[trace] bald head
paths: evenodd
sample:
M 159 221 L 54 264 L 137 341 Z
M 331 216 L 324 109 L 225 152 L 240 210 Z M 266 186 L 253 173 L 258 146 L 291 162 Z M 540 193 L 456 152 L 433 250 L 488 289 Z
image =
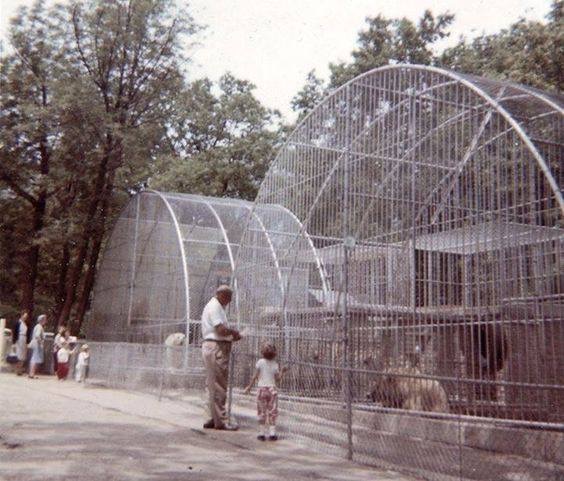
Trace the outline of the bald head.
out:
M 226 306 L 231 302 L 233 290 L 228 286 L 226 285 L 222 285 L 217 288 L 216 293 L 216 297 L 221 304 L 225 307 Z

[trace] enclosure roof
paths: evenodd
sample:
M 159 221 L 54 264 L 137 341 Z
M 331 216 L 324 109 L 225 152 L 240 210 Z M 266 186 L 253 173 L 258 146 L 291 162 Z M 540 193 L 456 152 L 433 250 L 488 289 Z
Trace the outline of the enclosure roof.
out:
M 277 252 L 276 265 L 285 269 L 282 309 L 298 308 L 289 287 L 306 281 L 298 277 L 317 261 L 330 291 L 340 289 L 339 268 L 348 260 L 357 263 L 378 258 L 369 268 L 355 266 L 351 298 L 388 297 L 398 304 L 413 302 L 414 294 L 409 292 L 409 262 L 402 262 L 413 255 L 413 248 L 449 253 L 468 254 L 552 241 L 563 237 L 562 165 L 563 96 L 504 81 L 487 79 L 430 66 L 400 64 L 382 67 L 362 74 L 330 93 L 304 117 L 289 136 L 272 163 L 257 196 L 255 209 L 278 204 L 293 213 L 302 227 L 285 237 L 286 241 Z M 242 237 L 239 270 L 243 276 L 256 265 L 255 258 L 262 248 L 249 231 Z M 362 273 L 380 268 L 386 261 L 386 270 L 406 279 L 401 287 L 384 286 L 383 279 L 377 288 L 363 284 Z M 310 284 L 310 291 L 320 304 L 333 305 L 335 296 L 330 292 L 318 295 L 316 281 Z M 280 307 L 275 302 L 262 304 L 258 298 L 245 317 Z M 306 235 L 314 245 L 314 257 L 303 241 Z M 277 233 L 272 225 L 266 225 L 267 232 Z M 251 291 L 257 288 L 250 282 L 245 287 Z
M 488 222 L 434 233 L 421 235 L 416 238 L 415 247 L 420 250 L 450 253 L 464 255 L 534 244 L 541 242 L 548 242 L 564 238 L 564 229 L 553 227 L 535 226 L 510 222 L 493 222 Z M 390 253 L 392 249 L 399 250 L 412 244 L 398 243 L 380 243 L 367 241 L 352 249 L 349 255 L 352 260 L 356 261 L 373 259 L 379 255 L 385 255 Z M 327 264 L 337 264 L 342 262 L 343 242 L 318 249 L 320 258 Z M 303 262 L 312 261 L 307 253 L 298 253 L 297 260 Z
M 506 81 L 490 79 L 425 65 L 397 64 L 374 69 L 356 77 L 334 91 L 305 117 L 288 139 L 285 147 L 304 146 L 298 137 L 300 129 L 307 125 L 310 118 L 315 116 L 334 98 L 351 86 L 373 88 L 365 80 L 389 71 L 416 72 L 441 75 L 452 80 L 443 82 L 444 86 L 459 84 L 483 98 L 485 102 L 503 117 L 519 136 L 544 174 L 552 189 L 562 213 L 564 213 L 564 199 L 562 195 L 562 177 L 555 177 L 561 168 L 561 152 L 564 147 L 561 124 L 564 114 L 564 96 L 555 92 L 548 93 L 535 88 Z M 396 90 L 395 94 L 401 96 L 416 95 L 425 99 L 414 87 L 405 91 Z M 345 147 L 354 153 L 354 144 L 364 140 L 359 136 L 356 141 Z M 456 103 L 449 99 L 447 94 L 442 101 L 446 103 Z M 475 105 L 465 105 L 471 109 L 480 109 Z M 323 147 L 323 140 L 319 141 L 318 147 Z M 394 91 L 395 86 L 390 86 L 389 91 Z M 431 93 L 428 100 L 432 100 Z
M 229 198 L 215 198 L 192 194 L 170 193 L 146 190 L 132 197 L 118 217 L 104 250 L 95 286 L 91 318 L 96 321 L 87 326 L 90 337 L 101 340 L 138 340 L 142 342 L 157 342 L 168 334 L 185 330 L 188 321 L 199 321 L 203 309 L 219 284 L 233 283 L 235 288 L 234 307 L 239 301 L 237 285 L 232 276 L 242 236 L 245 228 L 262 241 L 261 255 L 276 265 L 268 279 L 262 274 L 263 282 L 271 290 L 280 291 L 284 289 L 284 275 L 278 263 L 278 256 L 287 246 L 288 232 L 299 232 L 302 226 L 294 214 L 280 205 L 265 205 L 258 208 L 248 201 Z M 310 241 L 308 245 L 310 258 L 315 259 L 316 253 Z
M 563 238 L 564 234 L 563 229 L 514 223 L 490 222 L 417 237 L 415 245 L 417 249 L 458 254 L 471 254 L 526 245 L 530 245 L 541 242 L 547 242 Z
M 218 285 L 230 282 L 241 236 L 252 205 L 249 201 L 234 199 L 212 198 L 199 195 L 157 192 L 152 190 L 145 190 L 132 197 L 117 219 L 103 253 L 94 289 L 91 317 L 94 322 L 87 324 L 88 334 L 95 340 L 126 340 L 144 342 L 161 342 L 169 333 L 186 331 L 188 320 L 199 320 L 204 306 L 213 294 Z

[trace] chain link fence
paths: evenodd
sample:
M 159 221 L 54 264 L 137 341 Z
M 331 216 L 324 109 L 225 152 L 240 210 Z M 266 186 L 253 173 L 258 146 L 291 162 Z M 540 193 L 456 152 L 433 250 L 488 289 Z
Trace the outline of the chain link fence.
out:
M 564 478 L 564 316 L 562 253 L 564 238 L 561 184 L 563 112 L 561 98 L 522 86 L 463 75 L 431 67 L 389 66 L 361 75 L 329 95 L 299 124 L 275 158 L 256 198 L 255 209 L 263 223 L 261 230 L 251 218 L 240 243 L 234 277 L 242 299 L 236 320 L 248 330 L 249 338 L 237 347 L 234 393 L 248 382 L 263 341 L 276 344 L 281 363 L 291 368 L 282 386 L 288 427 L 293 434 L 307 435 L 315 444 L 361 462 L 392 467 L 434 480 L 554 480 Z M 293 212 L 293 224 L 283 212 Z
M 295 129 L 272 164 L 254 205 L 238 201 L 149 192 L 138 195 L 118 220 L 102 262 L 96 286 L 89 335 L 94 341 L 92 376 L 115 386 L 161 393 L 195 387 L 202 372 L 198 350 L 199 326 L 186 319 L 196 319 L 219 283 L 230 283 L 236 290 L 229 316 L 246 334 L 233 350 L 229 401 L 235 416 L 247 421 L 255 401 L 241 393 L 251 377 L 264 340 L 276 344 L 280 363 L 290 368 L 280 385 L 281 430 L 315 447 L 364 463 L 403 471 L 428 480 L 553 481 L 564 479 L 564 315 L 562 160 L 563 109 L 561 97 L 518 85 L 458 74 L 431 67 L 397 65 L 362 74 L 324 99 Z M 168 348 L 164 340 L 183 332 L 185 346 Z

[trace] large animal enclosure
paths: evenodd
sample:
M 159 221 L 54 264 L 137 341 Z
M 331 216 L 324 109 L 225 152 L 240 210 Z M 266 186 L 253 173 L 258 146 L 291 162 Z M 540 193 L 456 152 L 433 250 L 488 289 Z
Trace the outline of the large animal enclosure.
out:
M 190 346 L 198 346 L 197 326 L 203 306 L 219 283 L 230 282 L 236 291 L 229 316 L 247 335 L 235 348 L 232 376 L 233 400 L 244 403 L 239 393 L 251 376 L 263 340 L 276 342 L 280 362 L 291 367 L 281 386 L 288 430 L 344 450 L 353 459 L 412 470 L 431 479 L 557 479 L 564 463 L 564 306 L 562 256 L 564 247 L 563 154 L 563 114 L 561 97 L 519 85 L 458 74 L 432 67 L 399 65 L 384 67 L 359 76 L 326 97 L 296 128 L 272 163 L 254 204 L 231 200 L 146 192 L 137 196 L 118 221 L 104 257 L 95 292 L 90 335 L 96 339 L 160 344 L 169 333 L 186 330 Z M 500 461 L 501 453 L 518 456 L 512 465 Z M 501 435 L 508 440 L 504 445 L 483 441 Z
M 355 430 L 354 417 L 377 406 L 395 412 L 431 412 L 446 419 L 453 415 L 461 422 L 478 422 L 489 429 L 502 419 L 562 431 L 564 420 L 564 309 L 562 251 L 564 244 L 562 144 L 562 99 L 528 87 L 420 66 L 389 66 L 360 75 L 324 99 L 298 126 L 274 160 L 256 199 L 255 211 L 277 204 L 296 215 L 302 227 L 298 233 L 279 232 L 275 219 L 266 227 L 271 241 L 268 245 L 247 229 L 242 238 L 235 276 L 240 295 L 246 302 L 239 304 L 239 321 L 248 325 L 254 341 L 239 346 L 240 387 L 248 380 L 261 340 L 273 338 L 291 371 L 282 385 L 291 410 L 305 412 L 308 398 L 321 406 L 340 400 L 347 404 L 341 438 L 351 457 L 363 458 L 362 436 Z M 275 272 L 281 281 L 274 296 L 265 296 L 261 287 L 263 272 Z M 506 471 L 489 468 L 483 479 L 505 479 Z M 386 441 L 375 448 L 375 457 L 386 458 Z M 511 446 L 527 444 L 526 437 L 513 436 Z M 426 469 L 423 453 L 413 466 Z M 473 468 L 465 466 L 458 475 L 465 478 Z M 327 414 L 326 422 L 336 419 L 334 414 Z M 393 463 L 408 463 L 389 456 Z M 325 438 L 320 427 L 317 439 Z

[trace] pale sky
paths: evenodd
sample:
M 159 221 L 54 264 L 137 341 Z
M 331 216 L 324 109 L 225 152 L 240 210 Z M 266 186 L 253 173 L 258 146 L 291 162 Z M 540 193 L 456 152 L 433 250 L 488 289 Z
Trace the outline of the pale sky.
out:
M 520 17 L 542 20 L 550 9 L 550 0 L 372 0 L 192 0 L 188 2 L 197 21 L 209 27 L 200 35 L 200 44 L 193 53 L 194 63 L 191 69 L 193 78 L 207 76 L 215 80 L 228 70 L 238 77 L 250 80 L 257 86 L 256 95 L 268 107 L 279 109 L 289 120 L 294 118 L 289 101 L 303 85 L 308 72 L 314 68 L 321 77 L 328 77 L 327 63 L 347 59 L 355 44 L 358 31 L 363 29 L 365 16 L 375 16 L 380 13 L 388 17 L 405 16 L 414 20 L 418 19 L 427 7 L 436 14 L 448 11 L 455 14 L 451 37 L 443 43 L 450 46 L 462 35 L 473 37 L 482 33 L 493 33 L 508 26 Z M 20 5 L 30 5 L 33 0 L 0 0 L 0 39 L 5 39 L 9 19 Z

